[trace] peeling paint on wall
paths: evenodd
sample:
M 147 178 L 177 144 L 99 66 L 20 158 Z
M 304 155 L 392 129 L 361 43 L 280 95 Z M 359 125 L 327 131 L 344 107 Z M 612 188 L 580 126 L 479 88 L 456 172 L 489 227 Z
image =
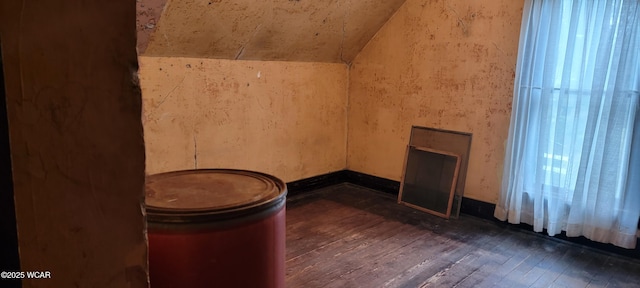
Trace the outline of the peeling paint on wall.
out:
M 350 69 L 349 97 L 348 168 L 357 171 L 399 181 L 411 125 L 474 133 L 465 191 L 465 197 L 495 203 L 500 189 L 500 179 L 510 116 L 518 41 L 523 1 L 477 1 L 447 0 L 429 1 L 407 0 L 356 58 Z
M 150 37 L 155 30 L 162 14 L 167 0 L 136 0 L 136 11 L 137 45 L 138 53 L 143 54 L 145 51 L 149 42 Z

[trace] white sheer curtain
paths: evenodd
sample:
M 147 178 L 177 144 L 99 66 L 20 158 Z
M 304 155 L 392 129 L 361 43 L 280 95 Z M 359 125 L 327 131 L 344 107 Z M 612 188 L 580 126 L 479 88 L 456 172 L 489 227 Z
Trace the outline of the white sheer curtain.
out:
M 576 1 L 526 0 L 521 29 L 512 114 L 500 198 L 494 217 L 514 223 L 529 223 L 538 233 L 546 229 L 550 236 L 566 231 L 567 236 L 584 236 L 590 239 L 627 248 L 635 248 L 640 214 L 640 157 L 639 124 L 640 56 L 640 0 L 586 0 Z

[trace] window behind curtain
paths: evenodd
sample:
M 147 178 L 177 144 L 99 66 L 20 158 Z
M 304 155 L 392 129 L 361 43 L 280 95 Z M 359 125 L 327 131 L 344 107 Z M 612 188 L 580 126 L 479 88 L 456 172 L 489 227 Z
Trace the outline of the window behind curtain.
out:
M 632 163 L 632 150 L 638 150 L 639 143 L 633 141 L 633 129 L 637 122 L 640 81 L 640 19 L 640 5 L 638 0 L 592 0 L 572 1 L 526 0 L 523 16 L 514 94 L 514 100 L 501 197 L 496 209 L 495 217 L 515 223 L 525 222 L 533 225 L 536 232 L 546 228 L 550 236 L 566 230 L 569 237 L 583 235 L 591 239 L 627 247 L 634 245 L 640 201 L 635 200 L 640 191 L 629 184 L 632 177 L 639 177 L 629 171 L 638 164 Z

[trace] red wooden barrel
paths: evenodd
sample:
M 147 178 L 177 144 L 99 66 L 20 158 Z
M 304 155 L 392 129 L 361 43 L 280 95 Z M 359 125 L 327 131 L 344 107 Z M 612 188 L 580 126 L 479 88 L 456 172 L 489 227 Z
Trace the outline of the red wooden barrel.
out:
M 287 189 L 284 182 L 270 175 L 251 171 L 223 169 L 202 169 L 170 172 L 148 176 L 146 182 L 146 205 L 148 228 L 150 283 L 151 288 L 248 287 L 285 287 L 285 206 Z

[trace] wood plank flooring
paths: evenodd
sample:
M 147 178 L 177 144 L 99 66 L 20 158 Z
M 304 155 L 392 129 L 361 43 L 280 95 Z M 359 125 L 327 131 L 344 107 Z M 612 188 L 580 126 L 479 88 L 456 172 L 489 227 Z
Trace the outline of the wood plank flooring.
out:
M 287 201 L 286 274 L 287 287 L 510 287 L 640 287 L 640 261 L 520 230 L 463 214 L 459 219 L 447 220 L 397 204 L 394 196 L 349 184 L 341 184 L 290 197 Z

